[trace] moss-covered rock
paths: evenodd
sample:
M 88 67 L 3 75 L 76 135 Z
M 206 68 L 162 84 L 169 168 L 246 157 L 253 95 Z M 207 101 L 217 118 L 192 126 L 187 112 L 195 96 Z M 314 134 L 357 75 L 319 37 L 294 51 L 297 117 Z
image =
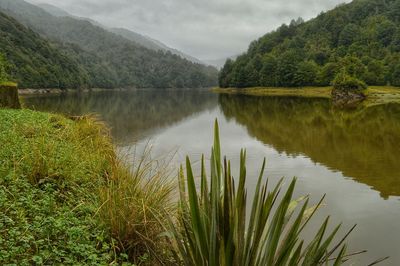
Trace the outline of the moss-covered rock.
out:
M 17 109 L 21 108 L 20 101 L 19 103 L 18 90 L 17 85 L 13 83 L 0 83 L 0 108 L 8 108 Z
M 366 96 L 364 92 L 367 88 L 366 83 L 356 78 L 349 75 L 343 71 L 337 75 L 333 82 L 332 98 L 333 102 L 336 106 L 351 106 L 359 103 L 365 100 Z

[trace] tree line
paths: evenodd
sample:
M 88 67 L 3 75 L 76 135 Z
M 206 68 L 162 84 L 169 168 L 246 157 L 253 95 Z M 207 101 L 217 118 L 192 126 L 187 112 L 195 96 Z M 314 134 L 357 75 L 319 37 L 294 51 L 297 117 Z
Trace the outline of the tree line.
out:
M 300 18 L 292 21 L 289 25 L 283 25 L 276 30 L 251 43 L 246 53 L 238 57 L 235 61 L 227 60 L 219 76 L 219 87 L 252 87 L 256 86 L 277 87 L 318 86 L 326 86 L 331 84 L 337 74 L 344 71 L 349 75 L 363 81 L 369 85 L 387 85 L 400 86 L 400 0 L 355 0 L 348 4 L 343 4 L 330 11 L 321 14 L 314 19 L 305 22 Z

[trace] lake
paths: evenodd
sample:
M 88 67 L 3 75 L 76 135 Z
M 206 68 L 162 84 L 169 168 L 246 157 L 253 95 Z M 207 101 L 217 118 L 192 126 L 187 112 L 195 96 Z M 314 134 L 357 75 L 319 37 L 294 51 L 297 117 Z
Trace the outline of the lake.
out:
M 34 109 L 76 115 L 91 113 L 97 114 L 110 127 L 115 142 L 122 151 L 128 151 L 136 147 L 142 147 L 150 143 L 154 154 L 176 153 L 174 162 L 182 162 L 187 154 L 197 163 L 202 153 L 209 155 L 212 141 L 213 122 L 217 118 L 220 126 L 222 151 L 234 163 L 238 162 L 240 149 L 246 147 L 248 156 L 248 183 L 249 195 L 253 191 L 263 157 L 267 159 L 266 175 L 273 183 L 285 176 L 287 184 L 294 175 L 298 178 L 296 196 L 309 194 L 315 203 L 326 193 L 325 205 L 320 210 L 311 226 L 321 222 L 325 216 L 332 215 L 331 224 L 343 223 L 342 234 L 353 225 L 358 226 L 349 239 L 351 251 L 369 250 L 367 254 L 354 257 L 355 265 L 363 265 L 389 255 L 391 259 L 380 265 L 400 265 L 400 104 L 378 105 L 347 110 L 341 110 L 332 106 L 329 100 L 321 99 L 266 97 L 235 95 L 218 95 L 205 90 L 139 90 L 128 92 L 103 92 L 54 96 L 30 96 L 23 99 L 25 106 Z

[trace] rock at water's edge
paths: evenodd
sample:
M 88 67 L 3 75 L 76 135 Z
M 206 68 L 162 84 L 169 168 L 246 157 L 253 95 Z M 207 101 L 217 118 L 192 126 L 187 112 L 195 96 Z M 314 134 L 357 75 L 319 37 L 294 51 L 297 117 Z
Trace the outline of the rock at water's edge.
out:
M 333 89 L 332 92 L 332 99 L 334 104 L 338 106 L 350 106 L 361 103 L 362 102 L 366 99 L 366 95 L 361 91 L 357 90 L 351 90 Z

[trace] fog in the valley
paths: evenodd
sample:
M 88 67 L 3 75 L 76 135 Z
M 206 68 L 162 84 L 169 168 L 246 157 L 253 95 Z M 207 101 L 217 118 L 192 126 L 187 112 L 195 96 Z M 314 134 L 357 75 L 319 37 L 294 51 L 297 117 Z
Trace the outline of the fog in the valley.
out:
M 118 27 L 123 27 L 151 37 L 191 55 L 203 60 L 212 59 L 217 59 L 239 54 L 246 50 L 251 41 L 276 28 L 283 23 L 289 23 L 291 19 L 300 17 L 307 19 L 314 17 L 324 10 L 330 9 L 343 2 L 343 0 L 292 0 L 288 1 L 274 0 L 61 0 L 28 0 L 33 4 L 45 3 L 57 6 L 74 15 L 91 18 L 107 26 Z

